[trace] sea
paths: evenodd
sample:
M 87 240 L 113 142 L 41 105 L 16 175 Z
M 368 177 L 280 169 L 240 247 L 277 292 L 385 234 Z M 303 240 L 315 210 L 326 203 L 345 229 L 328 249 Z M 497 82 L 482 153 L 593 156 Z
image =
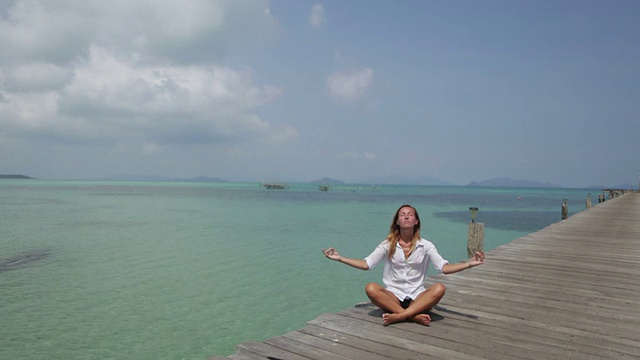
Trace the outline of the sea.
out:
M 207 359 L 215 355 L 232 355 L 238 343 L 263 340 L 304 327 L 306 323 L 323 313 L 340 311 L 367 300 L 364 291 L 365 283 L 381 281 L 382 266 L 364 272 L 324 258 L 321 250 L 333 246 L 346 257 L 364 258 L 386 237 L 395 211 L 405 203 L 416 207 L 422 222 L 421 236 L 430 240 L 450 263 L 466 260 L 467 229 L 472 216 L 469 207 L 479 207 L 475 221 L 485 224 L 485 247 L 487 251 L 561 220 L 562 201 L 567 201 L 569 216 L 585 210 L 585 199 L 591 195 L 595 207 L 600 189 L 460 187 L 352 184 L 331 186 L 322 192 L 317 185 L 291 183 L 284 189 L 265 189 L 258 183 L 224 183 L 0 180 L 0 359 Z

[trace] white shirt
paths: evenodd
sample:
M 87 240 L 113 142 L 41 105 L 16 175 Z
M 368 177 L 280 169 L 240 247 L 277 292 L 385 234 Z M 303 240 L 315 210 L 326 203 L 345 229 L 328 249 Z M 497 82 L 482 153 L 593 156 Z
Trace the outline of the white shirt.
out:
M 370 270 L 382 261 L 384 261 L 383 277 L 383 282 L 387 290 L 391 291 L 401 301 L 408 297 L 414 299 L 422 292 L 426 290 L 424 286 L 424 282 L 428 268 L 429 263 L 432 263 L 434 267 L 438 272 L 442 273 L 443 266 L 449 263 L 438 252 L 435 246 L 430 241 L 421 238 L 417 243 L 414 251 L 410 254 L 408 259 L 405 259 L 404 252 L 399 244 L 396 245 L 396 250 L 394 256 L 389 260 L 388 256 L 390 243 L 386 240 L 379 244 L 376 248 L 365 260 Z

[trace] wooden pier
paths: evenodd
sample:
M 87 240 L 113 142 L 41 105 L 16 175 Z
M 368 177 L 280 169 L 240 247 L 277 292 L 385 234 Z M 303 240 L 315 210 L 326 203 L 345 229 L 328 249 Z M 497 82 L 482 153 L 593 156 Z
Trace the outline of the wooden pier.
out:
M 212 359 L 534 359 L 640 359 L 640 193 L 627 193 L 488 252 L 484 265 L 456 274 L 431 277 L 429 281 L 443 282 L 447 287 L 447 293 L 439 305 L 431 311 L 432 323 L 428 328 L 411 322 L 382 327 L 381 310 L 366 303 L 338 313 L 322 314 L 303 328 L 262 342 L 251 342 L 238 345 L 236 353 L 227 357 L 217 356 Z

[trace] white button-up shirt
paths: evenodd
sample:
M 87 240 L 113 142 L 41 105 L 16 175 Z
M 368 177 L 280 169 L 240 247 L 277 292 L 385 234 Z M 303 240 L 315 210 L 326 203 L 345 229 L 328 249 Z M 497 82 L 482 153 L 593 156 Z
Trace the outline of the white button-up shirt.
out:
M 429 263 L 432 263 L 434 267 L 438 272 L 442 273 L 443 266 L 448 263 L 438 252 L 435 246 L 430 241 L 421 238 L 417 243 L 413 251 L 406 260 L 404 252 L 399 244 L 396 245 L 396 251 L 391 260 L 388 256 L 390 243 L 386 240 L 379 244 L 376 248 L 365 260 L 370 270 L 384 260 L 383 278 L 383 282 L 387 290 L 391 291 L 401 301 L 408 297 L 414 300 L 421 292 L 425 291 L 424 283 L 428 268 Z

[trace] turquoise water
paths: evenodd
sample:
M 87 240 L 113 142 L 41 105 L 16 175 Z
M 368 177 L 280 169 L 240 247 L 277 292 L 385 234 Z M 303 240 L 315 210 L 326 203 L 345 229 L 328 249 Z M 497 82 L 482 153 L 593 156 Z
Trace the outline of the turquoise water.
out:
M 416 206 L 422 219 L 422 235 L 434 242 L 443 256 L 453 263 L 466 258 L 466 238 L 470 206 L 480 207 L 476 221 L 485 223 L 485 246 L 487 250 L 559 221 L 562 199 L 569 199 L 569 215 L 583 210 L 588 189 L 517 189 L 411 186 L 339 186 L 325 192 L 310 184 L 292 184 L 288 190 L 266 190 L 252 183 L 169 183 L 14 180 L 0 182 L 0 359 L 201 359 L 234 353 L 237 343 L 270 338 L 300 328 L 323 312 L 340 311 L 366 299 L 363 288 L 367 282 L 381 280 L 381 267 L 365 272 L 326 260 L 320 250 L 333 245 L 345 256 L 363 258 L 385 237 L 393 214 L 404 202 Z

